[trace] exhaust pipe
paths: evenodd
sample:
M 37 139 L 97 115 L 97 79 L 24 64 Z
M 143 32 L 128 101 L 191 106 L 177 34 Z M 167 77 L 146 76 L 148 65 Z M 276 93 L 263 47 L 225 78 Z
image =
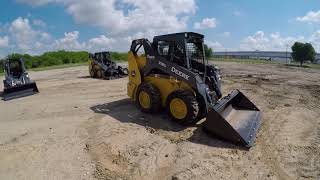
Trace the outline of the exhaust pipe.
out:
M 259 109 L 246 97 L 238 90 L 233 90 L 229 95 L 224 97 L 215 104 L 212 109 L 210 109 L 207 115 L 205 122 L 203 123 L 205 131 L 215 135 L 230 142 L 250 148 L 254 143 L 258 130 L 261 124 L 261 113 Z
M 39 91 L 35 82 L 32 82 L 32 83 L 21 85 L 16 86 L 8 88 L 5 88 L 3 92 L 3 100 L 6 101 L 13 99 L 27 96 L 35 94 L 39 92 Z

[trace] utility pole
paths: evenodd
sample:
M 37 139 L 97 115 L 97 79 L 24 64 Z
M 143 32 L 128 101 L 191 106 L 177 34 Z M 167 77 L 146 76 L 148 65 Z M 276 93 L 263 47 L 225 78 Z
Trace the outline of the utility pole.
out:
M 288 48 L 288 44 L 286 44 L 286 64 L 288 64 L 287 57 L 288 59 L 287 54 Z

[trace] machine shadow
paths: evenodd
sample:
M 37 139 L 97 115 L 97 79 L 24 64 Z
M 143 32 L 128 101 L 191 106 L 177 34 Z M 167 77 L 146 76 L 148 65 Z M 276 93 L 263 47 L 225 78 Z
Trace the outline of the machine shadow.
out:
M 167 131 L 171 131 L 176 132 L 181 131 L 187 128 L 175 123 L 170 121 L 165 112 L 161 113 L 153 114 L 147 114 L 140 111 L 131 100 L 127 98 L 128 99 L 124 99 L 107 103 L 106 104 L 96 105 L 89 108 L 92 110 L 96 113 L 104 114 L 108 115 L 121 122 L 126 123 L 133 123 L 137 124 L 141 126 L 150 127 L 156 129 L 161 129 Z
M 83 79 L 90 79 L 105 80 L 113 80 L 125 78 L 128 76 L 124 76 L 114 77 L 114 79 L 110 79 L 104 78 L 105 79 L 101 78 L 92 78 L 92 77 L 88 75 L 86 76 L 80 76 L 76 78 Z
M 91 79 L 92 77 L 88 75 L 86 76 L 80 76 L 77 78 L 84 79 Z
M 89 108 L 96 113 L 105 114 L 110 116 L 119 121 L 123 123 L 134 123 L 146 127 L 150 127 L 156 129 L 160 129 L 166 131 L 179 132 L 185 130 L 186 128 L 190 128 L 190 126 L 183 126 L 171 121 L 165 111 L 161 111 L 161 113 L 153 114 L 148 114 L 141 112 L 129 98 L 124 99 L 103 104 L 96 105 Z M 201 124 L 197 124 L 193 127 L 197 128 L 193 131 L 193 135 L 186 139 L 187 141 L 198 144 L 201 144 L 213 147 L 222 148 L 232 149 L 247 150 L 243 148 L 229 143 L 219 139 L 215 136 L 208 134 L 202 130 Z

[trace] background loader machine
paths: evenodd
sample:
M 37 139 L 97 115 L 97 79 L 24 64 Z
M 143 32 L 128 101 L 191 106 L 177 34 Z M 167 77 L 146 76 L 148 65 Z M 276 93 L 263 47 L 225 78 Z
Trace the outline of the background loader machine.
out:
M 105 79 L 103 78 L 112 79 L 129 75 L 128 74 L 128 69 L 126 68 L 121 68 L 123 67 L 117 65 L 116 63 L 111 60 L 111 54 L 108 52 L 97 52 L 99 53 L 91 54 L 90 53 L 89 61 L 90 59 L 89 70 L 90 76 L 94 78 L 100 78 Z
M 7 59 L 4 61 L 5 79 L 6 80 L 3 80 L 4 85 L 3 98 L 5 101 L 8 100 L 21 97 L 32 95 L 39 92 L 35 82 L 31 81 L 25 68 L 24 65 L 23 59 Z
M 127 94 L 136 102 L 138 107 L 144 112 L 151 113 L 159 111 L 162 107 L 166 108 L 170 117 L 177 122 L 185 124 L 195 123 L 206 116 L 206 119 L 203 123 L 204 130 L 228 141 L 248 147 L 253 145 L 257 132 L 261 122 L 261 113 L 255 105 L 238 90 L 234 90 L 228 95 L 222 98 L 220 78 L 217 68 L 209 65 L 205 58 L 203 40 L 204 42 L 204 36 L 200 34 L 189 32 L 183 33 L 171 34 L 154 37 L 152 44 L 146 39 L 138 39 L 133 41 L 128 55 L 129 73 L 129 81 L 127 87 Z M 139 55 L 142 47 L 144 50 L 145 54 Z

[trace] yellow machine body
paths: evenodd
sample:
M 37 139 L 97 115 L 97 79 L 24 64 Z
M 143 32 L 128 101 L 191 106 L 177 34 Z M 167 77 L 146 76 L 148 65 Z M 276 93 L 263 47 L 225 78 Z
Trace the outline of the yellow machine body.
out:
M 184 82 L 178 80 L 174 77 L 155 74 L 152 74 L 152 75 L 144 77 L 144 81 L 153 85 L 159 89 L 161 96 L 161 100 L 163 108 L 166 104 L 166 100 L 169 94 L 170 94 L 174 91 L 179 89 L 182 90 L 189 90 L 195 93 L 191 86 Z M 145 66 L 146 62 L 146 58 L 143 56 L 135 55 L 130 51 L 128 54 L 128 67 L 129 81 L 127 85 L 127 93 L 129 97 L 133 100 L 136 100 L 136 94 L 138 86 L 142 83 L 141 74 L 141 69 Z

